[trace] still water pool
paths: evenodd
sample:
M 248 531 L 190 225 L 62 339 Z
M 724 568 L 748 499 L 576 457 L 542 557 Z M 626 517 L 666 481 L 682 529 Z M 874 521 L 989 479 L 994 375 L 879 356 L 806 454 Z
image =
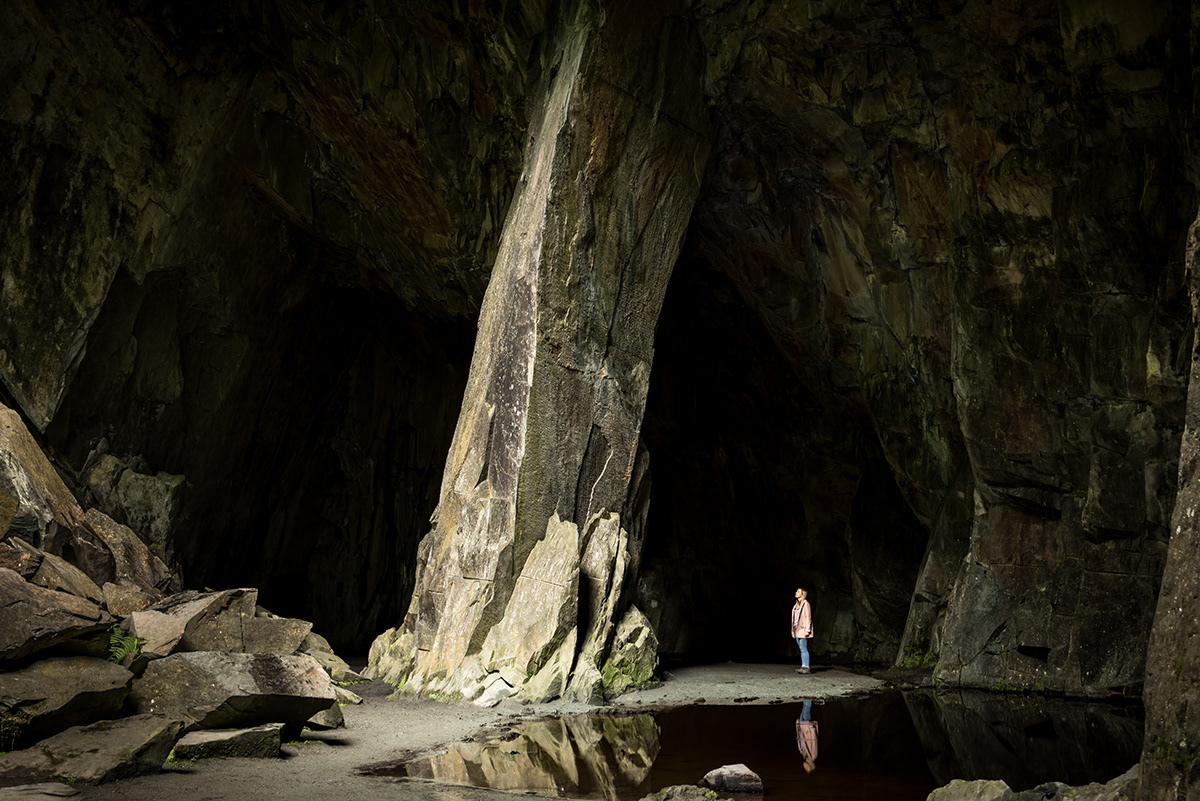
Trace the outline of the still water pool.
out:
M 572 715 L 518 723 L 473 742 L 455 743 L 443 753 L 393 766 L 377 766 L 373 773 L 557 797 L 630 801 L 673 784 L 695 784 L 706 772 L 722 765 L 742 763 L 761 776 L 768 796 L 801 799 L 925 799 L 931 790 L 956 778 L 1005 780 L 1014 790 L 1025 790 L 1050 780 L 1077 785 L 1112 779 L 1131 767 L 1140 756 L 1143 718 L 1140 706 L 972 692 L 893 692 L 858 697 L 768 705 L 691 706 L 658 713 Z

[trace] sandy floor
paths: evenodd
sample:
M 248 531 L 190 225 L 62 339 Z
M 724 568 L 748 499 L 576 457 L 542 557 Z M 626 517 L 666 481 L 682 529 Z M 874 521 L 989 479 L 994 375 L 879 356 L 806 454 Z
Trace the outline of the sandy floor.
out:
M 102 801 L 258 801 L 262 799 L 303 799 L 307 801 L 353 801 L 357 799 L 444 799 L 448 801 L 499 801 L 516 797 L 507 793 L 359 775 L 355 768 L 431 750 L 442 744 L 463 739 L 480 729 L 528 718 L 595 709 L 584 705 L 560 703 L 524 706 L 511 701 L 489 711 L 469 704 L 451 705 L 410 698 L 388 699 L 389 686 L 377 682 L 352 688 L 365 698 L 364 704 L 343 708 L 348 726 L 286 746 L 284 760 L 223 759 L 178 765 L 170 772 L 81 789 L 80 798 Z M 835 668 L 820 669 L 807 676 L 797 675 L 791 665 L 724 664 L 670 670 L 661 686 L 624 695 L 603 709 L 655 709 L 692 704 L 766 703 L 869 692 L 882 687 L 880 680 Z

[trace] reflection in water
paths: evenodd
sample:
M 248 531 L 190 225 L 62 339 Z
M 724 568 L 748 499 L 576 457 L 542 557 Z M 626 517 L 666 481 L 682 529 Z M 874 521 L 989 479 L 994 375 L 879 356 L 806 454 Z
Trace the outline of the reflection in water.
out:
M 674 784 L 692 784 L 720 765 L 742 763 L 761 776 L 767 793 L 779 798 L 832 799 L 925 799 L 929 791 L 954 779 L 1002 779 L 1018 792 L 1052 780 L 1078 785 L 1115 778 L 1136 763 L 1141 753 L 1142 708 L 1124 705 L 971 692 L 917 692 L 762 706 L 690 706 L 658 714 L 570 716 L 518 724 L 488 740 L 451 745 L 446 752 L 407 763 L 402 770 L 375 769 L 378 775 L 399 775 L 542 795 L 629 801 Z M 818 733 L 823 747 L 818 765 Z
M 630 716 L 570 715 L 552 719 L 514 725 L 507 732 L 481 742 L 454 743 L 446 752 L 408 763 L 407 776 L 519 792 L 534 792 L 545 795 L 604 798 L 613 801 L 629 797 L 627 791 L 643 784 L 659 751 L 659 729 L 652 714 Z
M 940 786 L 956 778 L 994 778 L 1006 781 L 1014 790 L 1027 790 L 1047 781 L 1059 781 L 1076 786 L 1117 777 L 1140 759 L 1145 714 L 1140 706 L 1044 698 L 1030 695 L 1007 696 L 975 691 L 960 691 L 931 694 L 909 693 L 905 698 L 934 779 Z
M 803 758 L 803 769 L 810 774 L 816 767 L 815 763 L 818 755 L 818 723 L 812 720 L 811 713 L 812 700 L 804 700 L 802 704 L 802 711 L 800 717 L 796 721 L 796 735 L 797 747 Z

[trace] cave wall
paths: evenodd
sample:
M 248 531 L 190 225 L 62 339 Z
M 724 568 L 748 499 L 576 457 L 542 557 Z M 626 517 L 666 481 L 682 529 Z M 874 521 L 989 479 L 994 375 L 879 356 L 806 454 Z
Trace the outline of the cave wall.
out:
M 544 11 L 536 3 L 508 9 L 503 18 L 411 4 L 382 18 L 368 5 L 117 3 L 31 2 L 8 3 L 0 13 L 7 90 L 0 117 L 7 186 L 0 272 L 0 375 L 6 394 L 58 454 L 60 467 L 86 489 L 98 454 L 106 450 L 147 484 L 161 473 L 181 487 L 153 514 L 170 534 L 157 544 L 195 587 L 255 583 L 268 607 L 309 617 L 338 647 L 364 651 L 371 637 L 402 613 L 410 593 L 416 542 L 426 529 L 466 375 L 477 312 L 515 179 L 525 112 L 519 107 Z M 114 500 L 109 512 L 132 523 L 146 516 Z
M 938 679 L 984 686 L 998 684 L 1098 693 L 1138 688 L 1173 502 L 1192 325 L 1183 284 L 1182 242 L 1196 199 L 1187 171 L 1190 69 L 1187 24 L 1174 4 L 1026 3 L 809 4 L 801 14 L 775 6 L 699 6 L 696 14 L 709 49 L 709 90 L 719 131 L 684 258 L 673 280 L 690 296 L 724 309 L 703 318 L 737 317 L 704 340 L 721 341 L 714 371 L 690 382 L 663 363 L 663 392 L 726 394 L 731 433 L 759 422 L 771 432 L 731 449 L 717 437 L 704 490 L 685 495 L 695 481 L 656 474 L 654 516 L 675 528 L 687 551 L 737 553 L 725 537 L 764 508 L 726 478 L 761 474 L 759 460 L 778 442 L 769 477 L 780 510 L 766 527 L 745 526 L 769 543 L 783 527 L 799 539 L 781 570 L 769 545 L 760 549 L 777 606 L 787 606 L 791 586 L 814 584 L 819 648 L 878 659 L 938 661 Z M 904 527 L 884 538 L 860 514 L 868 467 L 883 458 L 908 508 L 928 534 L 902 632 L 871 614 L 887 595 L 868 581 L 883 544 L 906 536 Z M 728 620 L 759 614 L 728 592 L 720 602 L 700 592 L 669 597 L 651 585 L 642 606 L 667 603 L 663 628 L 685 631 L 725 602 Z M 681 414 L 652 399 L 647 430 L 675 433 Z M 737 380 L 723 385 L 720 371 L 734 353 L 757 363 L 736 367 Z M 725 504 L 719 527 L 697 524 Z M 841 550 L 840 569 L 821 559 Z M 764 595 L 743 582 L 759 608 Z M 663 551 L 661 566 L 685 551 Z
M 101 455 L 114 456 L 136 481 L 173 488 L 149 536 L 193 585 L 259 584 L 266 606 L 313 619 L 339 648 L 362 648 L 380 628 L 405 620 L 407 665 L 432 686 L 473 656 L 471 693 L 496 673 L 511 687 L 551 667 L 532 693 L 562 689 L 577 668 L 587 695 L 620 630 L 636 638 L 642 613 L 664 653 L 710 658 L 790 653 L 781 621 L 795 585 L 813 589 L 820 656 L 937 660 L 940 680 L 1096 693 L 1137 689 L 1169 534 L 1193 324 L 1184 286 L 1183 233 L 1193 213 L 1190 20 L 1174 3 L 960 2 L 660 3 L 642 28 L 602 3 L 225 4 L 209 6 L 146 0 L 88 6 L 20 0 L 0 10 L 7 41 L 0 133 L 10 190 L 0 201 L 0 383 L 81 493 L 99 492 Z M 552 579 L 561 597 L 546 644 L 512 673 L 522 617 L 546 612 L 521 591 L 522 581 Z M 563 127 L 542 128 L 556 90 L 571 96 Z M 120 520 L 143 519 L 116 493 L 100 505 Z M 578 85 L 556 84 L 572 52 L 580 58 Z M 746 626 L 744 643 L 721 635 Z

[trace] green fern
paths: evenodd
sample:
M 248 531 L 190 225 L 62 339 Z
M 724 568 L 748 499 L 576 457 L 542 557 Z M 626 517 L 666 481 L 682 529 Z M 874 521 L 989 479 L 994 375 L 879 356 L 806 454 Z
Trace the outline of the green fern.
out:
M 108 660 L 114 663 L 119 663 L 127 656 L 140 654 L 145 638 L 124 635 L 116 624 L 109 628 L 110 642 Z

